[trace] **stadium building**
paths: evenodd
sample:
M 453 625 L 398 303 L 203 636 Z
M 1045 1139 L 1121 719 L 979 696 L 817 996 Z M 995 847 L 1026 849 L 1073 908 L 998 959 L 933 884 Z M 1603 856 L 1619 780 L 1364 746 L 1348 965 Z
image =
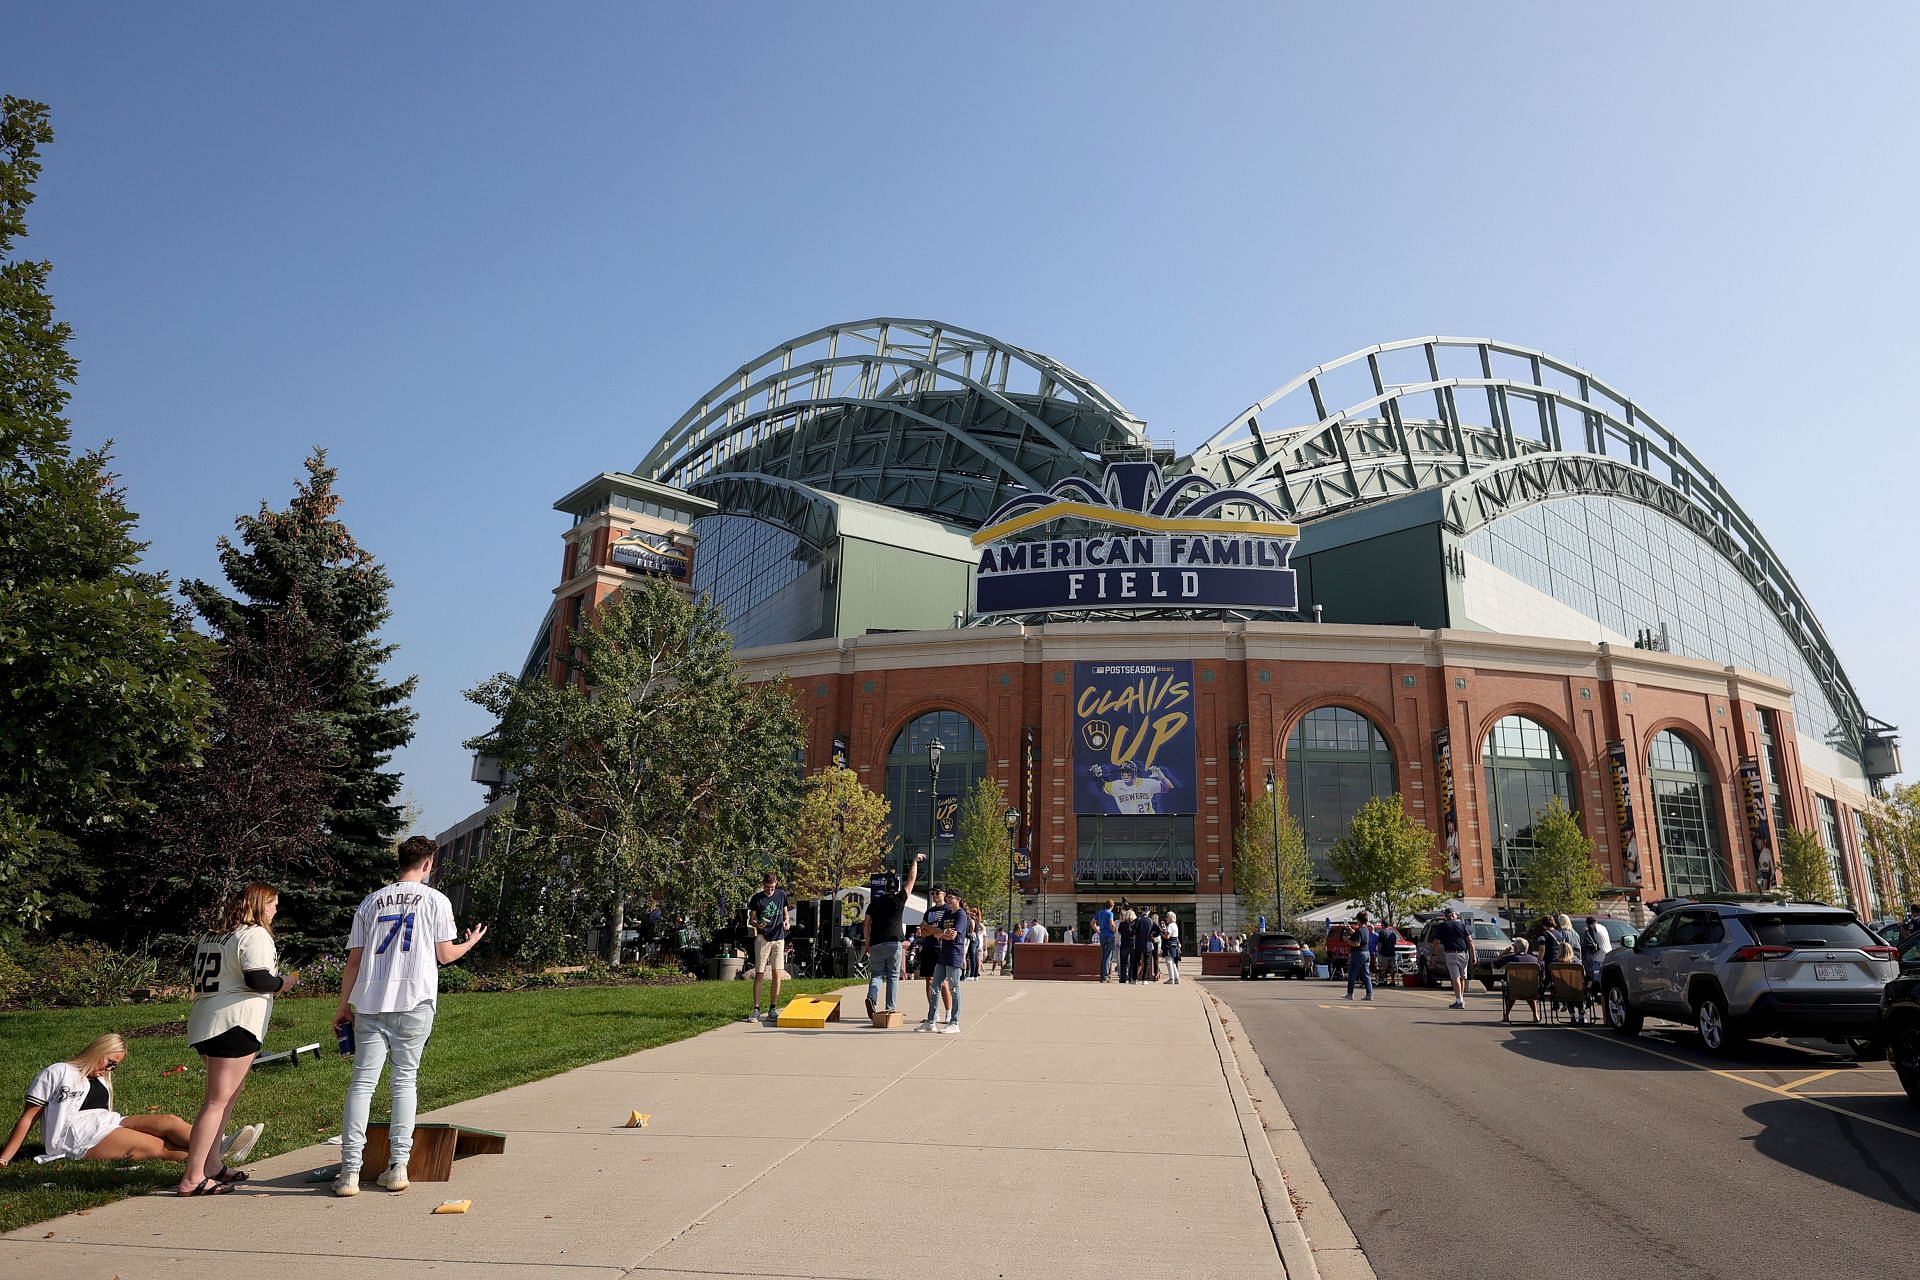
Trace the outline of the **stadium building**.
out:
M 1374 346 L 1306 371 L 1179 456 L 1101 386 L 1051 357 L 935 321 L 882 319 L 818 329 L 743 364 L 694 403 L 629 472 L 604 472 L 555 504 L 570 519 L 559 585 L 524 669 L 565 678 L 568 628 L 635 574 L 667 574 L 720 604 L 752 673 L 789 679 L 811 725 L 808 767 L 842 761 L 889 798 L 900 839 L 944 859 L 957 803 L 979 777 L 997 778 L 1014 808 L 1026 913 L 1081 925 L 1110 896 L 1172 906 L 1190 929 L 1237 928 L 1232 835 L 1252 797 L 1276 784 L 1305 832 L 1322 887 L 1337 893 L 1326 853 L 1368 797 L 1398 793 L 1445 851 L 1442 889 L 1493 906 L 1515 889 L 1536 814 L 1555 796 L 1580 815 L 1620 905 L 1773 886 L 1780 835 L 1793 826 L 1820 836 L 1842 894 L 1862 912 L 1879 912 L 1860 814 L 1878 780 L 1900 771 L 1892 728 L 1869 715 L 1783 560 L 1726 489 L 1671 429 L 1590 372 L 1543 353 L 1490 340 L 1429 337 Z M 485 809 L 441 837 L 456 859 L 484 839 Z

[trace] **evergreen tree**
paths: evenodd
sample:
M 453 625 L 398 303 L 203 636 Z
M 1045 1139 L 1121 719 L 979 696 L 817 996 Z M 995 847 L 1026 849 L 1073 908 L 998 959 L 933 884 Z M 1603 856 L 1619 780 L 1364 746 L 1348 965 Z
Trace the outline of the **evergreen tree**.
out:
M 74 454 L 65 411 L 78 366 L 67 350 L 71 327 L 54 319 L 47 262 L 12 258 L 39 171 L 38 148 L 53 139 L 44 105 L 11 97 L 0 99 L 0 931 L 86 914 L 102 882 L 99 853 L 145 808 L 152 771 L 197 752 L 207 708 L 207 647 L 170 599 L 166 576 L 138 570 L 141 544 L 104 449 Z
M 382 670 L 397 648 L 380 640 L 379 629 L 389 616 L 390 577 L 338 519 L 340 500 L 323 450 L 316 450 L 304 463 L 308 475 L 285 510 L 261 509 L 236 520 L 239 544 L 224 536 L 219 542 L 219 560 L 234 597 L 201 580 L 184 583 L 183 591 L 220 642 L 255 650 L 299 650 L 292 660 L 315 695 L 309 722 L 332 759 L 323 820 L 327 840 L 316 849 L 307 875 L 284 885 L 280 930 L 287 945 L 336 945 L 345 938 L 353 909 L 364 895 L 393 877 L 393 841 L 401 833 L 400 776 L 383 767 L 412 736 L 415 714 L 408 704 L 416 679 L 388 682 Z

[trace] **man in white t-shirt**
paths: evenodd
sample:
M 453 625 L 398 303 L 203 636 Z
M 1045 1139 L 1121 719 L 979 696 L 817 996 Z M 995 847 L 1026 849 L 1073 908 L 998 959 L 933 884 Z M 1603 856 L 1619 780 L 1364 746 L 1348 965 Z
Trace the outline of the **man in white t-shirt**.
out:
M 353 918 L 335 1027 L 351 1023 L 355 1044 L 353 1068 L 344 1108 L 341 1167 L 333 1189 L 338 1196 L 357 1195 L 371 1099 L 389 1055 L 392 1059 L 388 1168 L 376 1180 L 387 1191 L 405 1191 L 417 1103 L 417 1073 L 437 1007 L 439 965 L 459 961 L 486 935 L 486 925 L 475 925 L 458 944 L 451 902 L 427 884 L 437 847 L 430 838 L 415 835 L 399 845 L 399 879 L 364 898 Z

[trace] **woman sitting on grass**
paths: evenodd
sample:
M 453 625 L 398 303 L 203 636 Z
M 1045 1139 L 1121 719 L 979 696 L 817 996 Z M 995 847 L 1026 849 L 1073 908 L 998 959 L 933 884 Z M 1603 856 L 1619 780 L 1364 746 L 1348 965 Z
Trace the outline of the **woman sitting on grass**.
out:
M 127 1059 L 127 1047 L 120 1034 L 99 1035 L 81 1054 L 43 1069 L 28 1088 L 24 1109 L 0 1153 L 0 1166 L 10 1163 L 36 1122 L 40 1122 L 45 1150 L 39 1161 L 64 1159 L 185 1161 L 190 1127 L 182 1118 L 167 1114 L 123 1116 L 113 1109 L 113 1071 Z M 236 1161 L 246 1158 L 259 1136 L 260 1126 L 249 1126 L 230 1142 L 225 1158 Z

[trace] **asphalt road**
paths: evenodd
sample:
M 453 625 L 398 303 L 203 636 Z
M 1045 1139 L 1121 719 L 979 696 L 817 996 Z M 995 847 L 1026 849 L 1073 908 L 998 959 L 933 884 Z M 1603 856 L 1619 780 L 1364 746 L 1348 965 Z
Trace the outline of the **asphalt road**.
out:
M 1848 1278 L 1906 1275 L 1920 1230 L 1920 1108 L 1909 1104 L 1887 1064 L 1859 1064 L 1812 1042 L 1755 1041 L 1734 1059 L 1711 1058 L 1688 1028 L 1649 1019 L 1644 1035 L 1625 1039 L 1605 1029 L 1500 1024 L 1499 996 L 1474 989 L 1465 1011 L 1449 1010 L 1447 993 L 1384 988 L 1372 1004 L 1342 1002 L 1343 982 L 1216 979 L 1207 986 L 1235 1009 L 1339 1207 L 1382 1280 L 1586 1274 L 1605 1277 Z

